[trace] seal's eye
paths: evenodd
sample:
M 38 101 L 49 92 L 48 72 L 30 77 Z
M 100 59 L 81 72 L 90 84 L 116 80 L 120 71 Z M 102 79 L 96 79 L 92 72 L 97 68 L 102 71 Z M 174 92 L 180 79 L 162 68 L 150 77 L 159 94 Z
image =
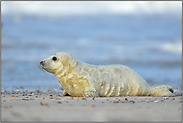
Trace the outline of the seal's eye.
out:
M 55 61 L 58 59 L 55 57 L 53 57 L 52 60 Z

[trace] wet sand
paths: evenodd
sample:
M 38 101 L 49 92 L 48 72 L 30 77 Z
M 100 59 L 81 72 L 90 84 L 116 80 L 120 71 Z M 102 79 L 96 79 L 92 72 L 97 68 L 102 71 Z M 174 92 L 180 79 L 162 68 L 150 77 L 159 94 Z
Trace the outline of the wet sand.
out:
M 62 97 L 61 93 L 35 93 L 31 92 L 25 93 L 1 93 L 1 121 L 55 121 L 59 122 L 64 121 L 62 122 L 77 121 L 154 121 L 158 122 L 163 121 L 181 121 L 182 107 L 182 96 L 170 97 L 128 97 L 130 96 L 124 97 L 99 97 L 93 98 L 77 97 L 73 97 L 65 96 L 67 97 Z

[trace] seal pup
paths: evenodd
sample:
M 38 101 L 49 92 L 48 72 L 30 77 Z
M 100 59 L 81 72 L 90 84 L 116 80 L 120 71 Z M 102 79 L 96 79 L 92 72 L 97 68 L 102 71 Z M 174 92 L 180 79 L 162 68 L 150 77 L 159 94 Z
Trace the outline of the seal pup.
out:
M 168 85 L 151 85 L 146 82 L 142 77 L 130 68 L 126 66 L 122 65 L 91 65 L 83 62 L 79 60 L 74 56 L 68 53 L 64 52 L 59 52 L 61 53 L 56 53 L 45 59 L 40 62 L 40 67 L 47 71 L 48 72 L 53 73 L 56 77 L 60 85 L 64 90 L 62 95 L 69 95 L 77 97 L 105 97 L 126 96 L 174 96 L 172 87 Z

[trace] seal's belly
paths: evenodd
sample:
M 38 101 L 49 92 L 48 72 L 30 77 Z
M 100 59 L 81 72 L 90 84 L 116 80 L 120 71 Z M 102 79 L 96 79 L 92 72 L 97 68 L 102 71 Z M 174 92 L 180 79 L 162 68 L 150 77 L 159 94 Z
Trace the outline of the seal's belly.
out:
M 92 78 L 91 78 L 95 86 L 95 87 L 99 93 L 99 96 L 105 96 L 109 97 L 116 96 L 130 96 L 143 95 L 147 93 L 146 91 L 148 87 L 146 81 L 133 71 L 123 66 L 118 66 L 113 65 L 109 66 L 102 66 L 95 70 L 93 74 Z
M 121 92 L 122 88 L 121 86 L 115 85 L 108 83 L 104 82 L 100 82 L 100 91 L 99 95 L 102 96 L 108 96 L 106 97 L 113 96 L 119 96 L 120 92 Z
M 145 85 L 141 85 L 137 83 L 135 84 L 132 83 L 134 82 L 129 82 L 128 84 L 126 83 L 122 83 L 124 82 L 114 84 L 109 82 L 109 83 L 104 82 L 100 82 L 99 96 L 107 97 L 120 96 L 138 96 L 149 95 L 150 91 L 149 86 Z

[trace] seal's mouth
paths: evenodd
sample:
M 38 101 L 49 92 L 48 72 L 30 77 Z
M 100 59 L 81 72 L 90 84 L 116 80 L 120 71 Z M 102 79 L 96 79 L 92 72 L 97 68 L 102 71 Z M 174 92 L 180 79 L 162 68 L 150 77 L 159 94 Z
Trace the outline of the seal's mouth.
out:
M 43 69 L 47 69 L 45 66 L 45 65 L 44 61 L 41 61 L 40 63 L 40 67 Z
M 42 69 L 45 69 L 43 65 L 41 63 L 40 66 Z
M 51 68 L 50 70 L 49 66 L 46 66 L 48 65 L 44 62 L 46 61 L 41 61 L 40 63 L 40 67 L 48 72 L 51 72 Z

